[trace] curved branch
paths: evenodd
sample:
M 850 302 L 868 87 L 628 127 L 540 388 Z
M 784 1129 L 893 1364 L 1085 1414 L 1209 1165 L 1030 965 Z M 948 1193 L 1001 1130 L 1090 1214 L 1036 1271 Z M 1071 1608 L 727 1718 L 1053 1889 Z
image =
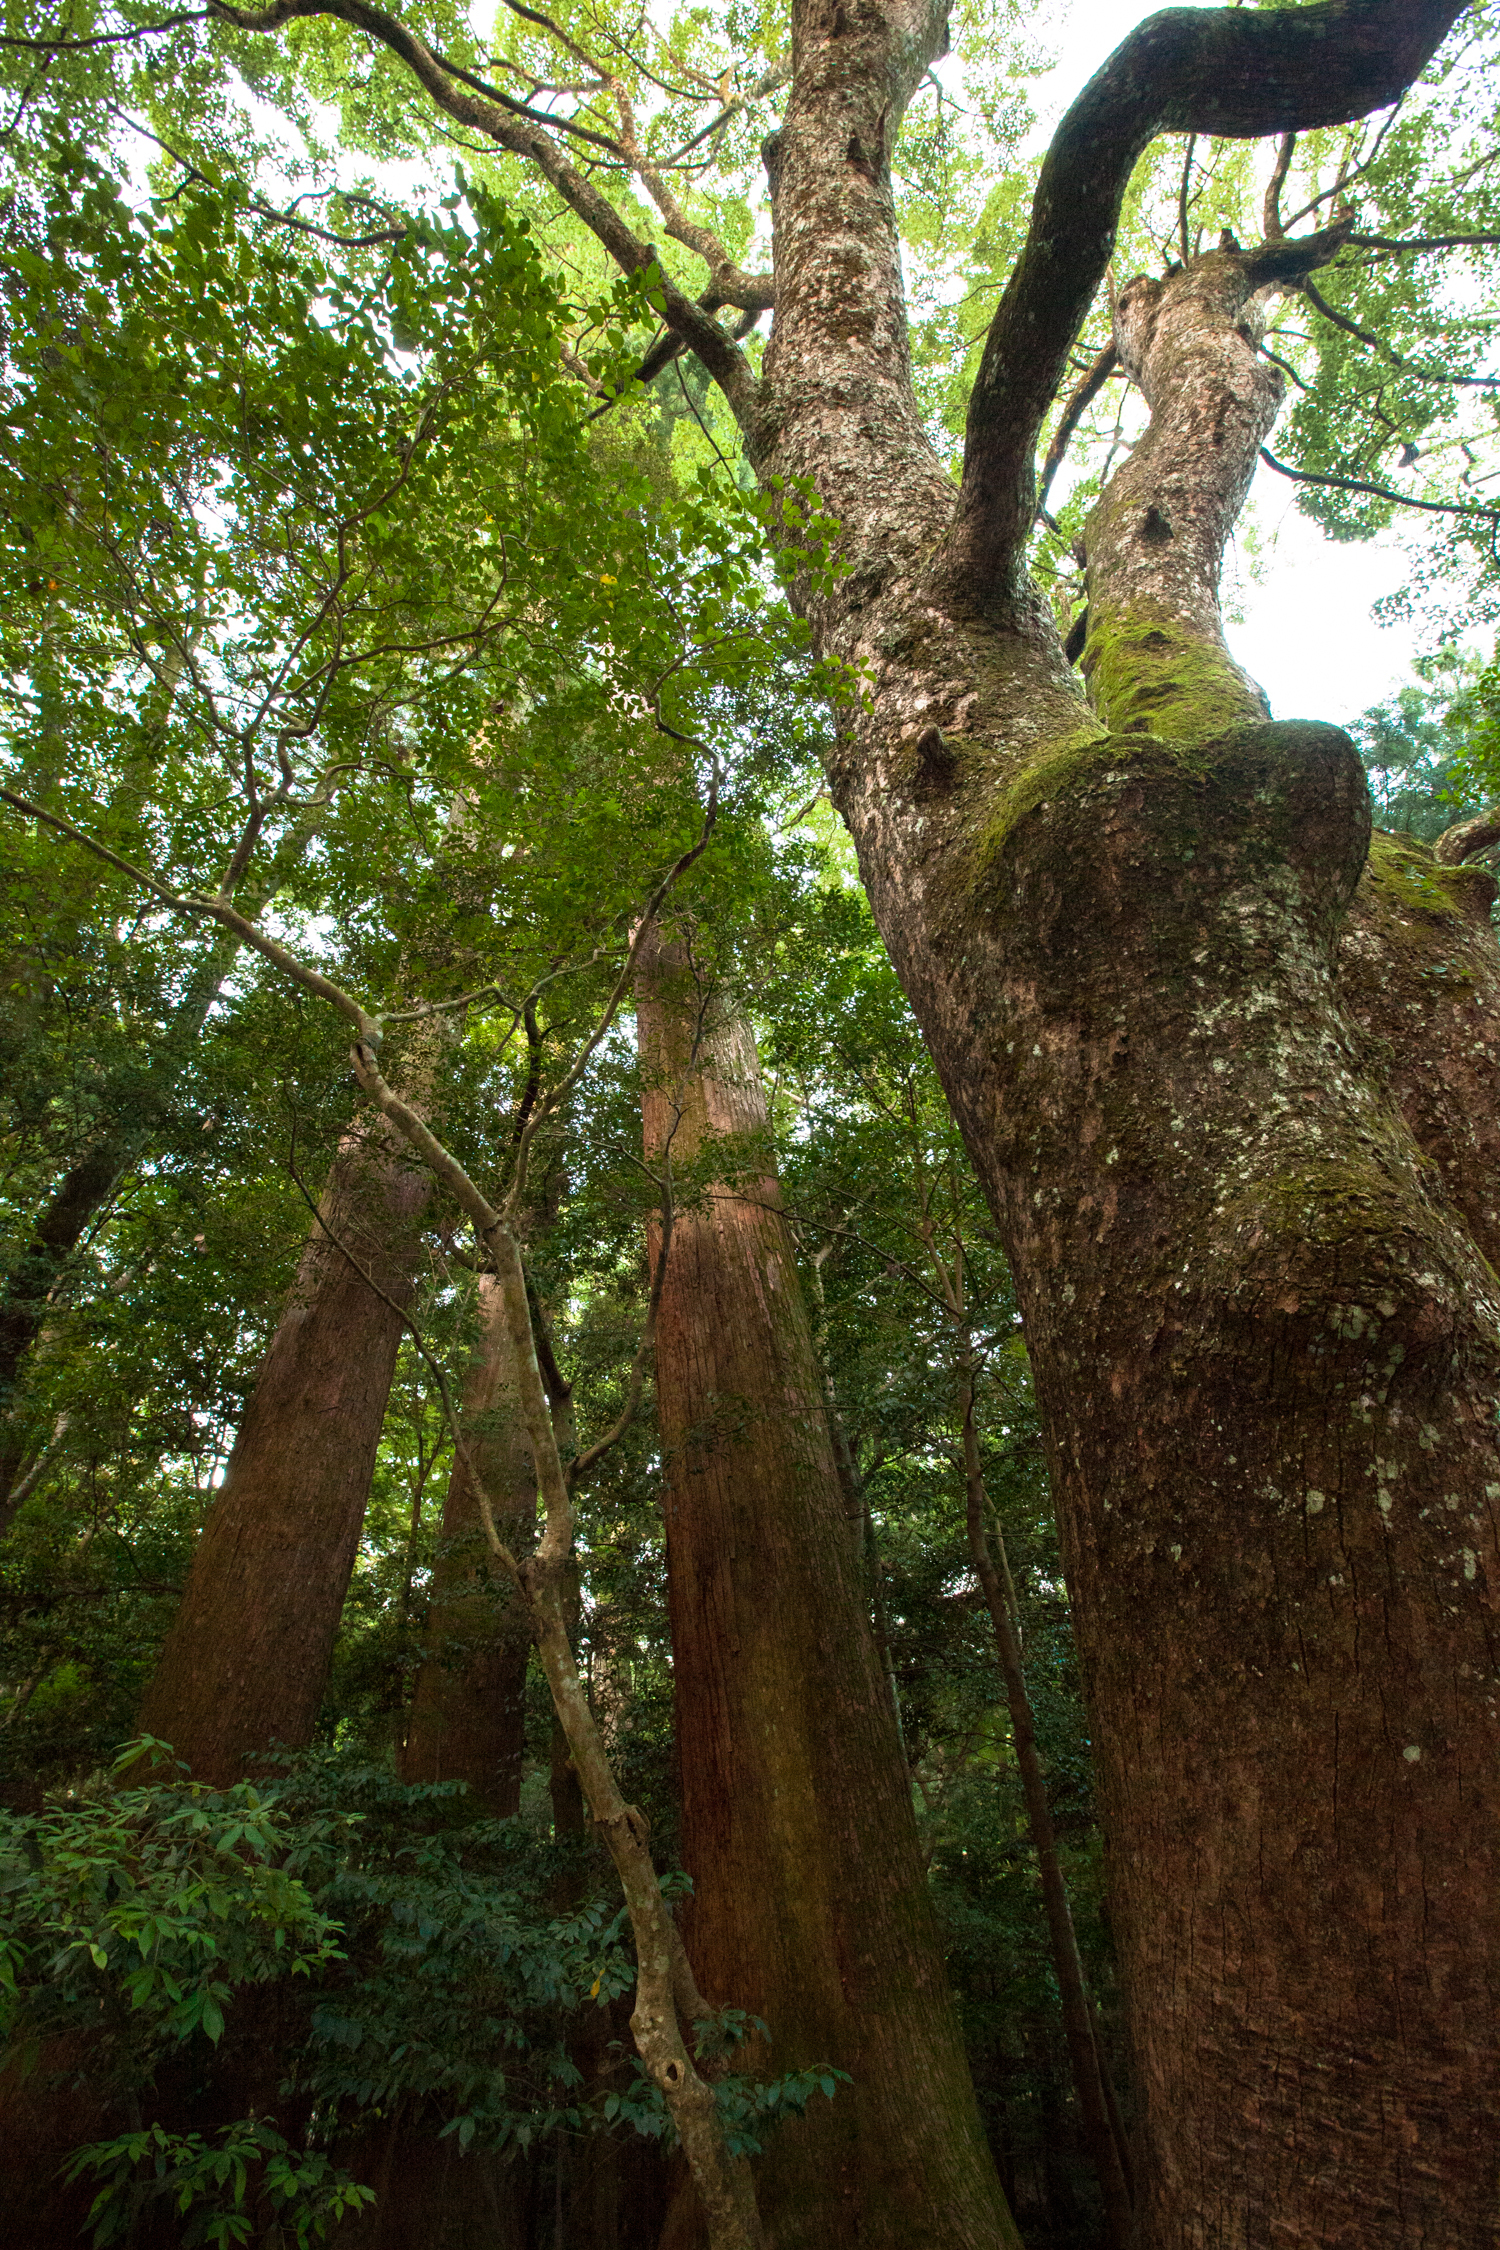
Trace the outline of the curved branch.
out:
M 1119 368 L 1118 352 L 1112 338 L 1096 356 L 1070 396 L 1054 433 L 1044 462 L 1036 499 L 1036 512 L 1039 517 L 1045 506 L 1054 476 L 1065 455 L 1072 436 L 1083 414 L 1106 382 Z
M 1478 388 L 1500 388 L 1500 377 L 1467 375 L 1446 370 L 1428 368 L 1406 359 L 1382 338 L 1363 328 L 1327 301 L 1309 279 L 1300 283 L 1301 292 L 1321 315 L 1333 325 L 1384 357 L 1390 365 L 1408 375 L 1424 381 Z
M 1167 9 L 1137 26 L 1084 89 L 1059 126 L 1042 169 L 1025 246 L 994 317 L 970 405 L 962 495 L 945 556 L 949 580 L 983 608 L 1007 610 L 1021 591 L 1021 559 L 1034 517 L 1036 439 L 1113 249 L 1123 197 L 1136 161 L 1155 136 L 1166 131 L 1251 139 L 1347 122 L 1392 102 L 1420 72 L 1464 7 L 1464 0 L 1320 0 L 1318 5 L 1275 10 Z
M 1384 484 L 1327 473 L 1299 471 L 1282 462 L 1265 448 L 1260 447 L 1260 458 L 1276 472 L 1291 481 L 1370 495 L 1431 513 L 1479 516 L 1492 520 L 1500 516 L 1500 507 L 1473 503 L 1440 503 L 1404 493 Z

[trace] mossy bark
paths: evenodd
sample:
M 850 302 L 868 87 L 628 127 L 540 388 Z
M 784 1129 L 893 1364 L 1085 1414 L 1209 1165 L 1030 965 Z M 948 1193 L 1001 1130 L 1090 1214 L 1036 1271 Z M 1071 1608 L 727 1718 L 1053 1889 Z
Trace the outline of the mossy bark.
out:
M 778 311 L 766 362 L 763 473 L 813 479 L 842 526 L 846 577 L 806 600 L 820 650 L 859 669 L 867 697 L 844 711 L 828 770 L 884 940 L 929 1044 L 1012 1259 L 1043 1416 L 1109 1839 L 1110 1886 L 1140 2107 L 1138 2226 L 1143 2250 L 1246 2250 L 1272 2238 L 1386 2249 L 1484 2240 L 1494 2218 L 1493 2119 L 1500 2104 L 1500 1810 L 1497 1687 L 1500 1317 L 1491 1262 L 1494 941 L 1453 902 L 1362 884 L 1370 811 L 1358 756 L 1335 728 L 1273 724 L 1222 643 L 1217 564 L 1271 401 L 1251 322 L 1201 340 L 1184 412 L 1167 350 L 1151 378 L 1175 444 L 1140 447 L 1088 539 L 1096 713 L 1025 573 L 974 575 L 975 544 L 911 421 L 888 170 L 868 180 L 840 159 L 867 97 L 888 139 L 924 50 L 911 14 L 891 5 L 835 33 L 811 7 L 775 173 Z M 1216 321 L 1239 285 L 1223 264 L 1195 300 Z M 1191 276 L 1173 296 L 1191 340 Z M 1462 956 L 1476 982 L 1433 972 Z
M 496 1817 L 512 1816 L 519 1808 L 525 1729 L 525 1683 L 531 1640 L 529 1619 L 488 1549 L 473 1472 L 477 1468 L 503 1540 L 518 1555 L 529 1546 L 535 1521 L 537 1477 L 521 1416 L 519 1382 L 503 1303 L 492 1276 L 479 1277 L 480 1337 L 464 1388 L 463 1417 L 467 1454 L 453 1465 L 444 1504 L 441 1542 L 432 1573 L 422 1662 L 417 1675 L 400 1763 L 405 1782 L 463 1781 Z
M 644 958 L 638 997 L 647 1159 L 657 1165 L 670 1135 L 674 1172 L 699 1175 L 700 1194 L 677 1210 L 657 1324 L 657 1394 L 665 1467 L 669 1597 L 682 1777 L 682 1851 L 695 1888 L 685 1925 L 699 1985 L 712 2005 L 745 2008 L 770 2024 L 772 2047 L 752 2047 L 752 2065 L 773 2072 L 831 2062 L 854 2080 L 776 2134 L 755 2169 L 766 2240 L 780 2250 L 857 2242 L 890 2250 L 1017 2241 L 985 2144 L 934 1930 L 895 1717 L 872 1634 L 863 1544 L 844 1504 L 791 1238 L 765 1163 L 714 1179 L 714 1139 L 725 1136 L 743 1167 L 766 1128 L 754 1038 L 722 994 L 706 1005 L 675 948 Z M 666 2244 L 692 2243 L 698 2222 L 684 2197 L 667 2225 Z

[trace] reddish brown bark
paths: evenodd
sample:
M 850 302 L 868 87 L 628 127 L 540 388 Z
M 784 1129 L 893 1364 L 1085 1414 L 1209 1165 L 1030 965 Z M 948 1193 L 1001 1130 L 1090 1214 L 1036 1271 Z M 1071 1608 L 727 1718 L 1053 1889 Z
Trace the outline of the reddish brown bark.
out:
M 513 1815 L 519 1807 L 525 1730 L 525 1684 L 531 1637 L 529 1622 L 488 1549 L 470 1462 L 490 1498 L 500 1536 L 518 1554 L 528 1547 L 536 1513 L 537 1476 L 521 1417 L 518 1380 L 503 1302 L 492 1276 L 480 1276 L 478 1293 L 482 1330 L 463 1393 L 464 1456 L 454 1463 L 445 1498 L 441 1546 L 433 1570 L 422 1663 L 417 1677 L 401 1761 L 402 1778 L 409 1783 L 462 1780 L 497 1818 Z
M 754 2060 L 774 2072 L 831 2061 L 854 2080 L 775 2136 L 755 2170 L 767 2240 L 781 2250 L 857 2241 L 868 2246 L 991 2245 L 1016 2239 L 983 2138 L 936 1940 L 894 1714 L 872 1636 L 862 1542 L 844 1504 L 791 1240 L 773 1178 L 760 1173 L 678 1211 L 657 1322 L 657 1394 L 665 1462 L 669 1593 L 683 1787 L 683 1857 L 695 1886 L 688 1938 L 700 1987 L 713 2005 L 744 2008 L 768 2021 L 774 2044 Z M 714 1135 L 763 1135 L 765 1112 L 754 1042 L 744 1021 L 717 1002 L 690 1053 L 701 1012 L 676 949 L 645 964 L 638 999 L 648 1160 L 657 1165 L 670 1134 L 675 1169 L 710 1155 Z M 679 2203 L 665 2241 L 691 2241 L 692 2213 Z
M 298 1747 L 311 1738 L 357 1548 L 402 1329 L 400 1312 L 412 1297 L 421 1223 L 432 1177 L 406 1150 L 384 1118 L 364 1117 L 347 1135 L 336 1158 L 291 1292 L 240 1428 L 224 1480 L 200 1535 L 179 1609 L 140 1709 L 138 1730 L 169 1741 L 197 1779 L 222 1787 L 243 1775 L 245 1761 L 277 1742 Z

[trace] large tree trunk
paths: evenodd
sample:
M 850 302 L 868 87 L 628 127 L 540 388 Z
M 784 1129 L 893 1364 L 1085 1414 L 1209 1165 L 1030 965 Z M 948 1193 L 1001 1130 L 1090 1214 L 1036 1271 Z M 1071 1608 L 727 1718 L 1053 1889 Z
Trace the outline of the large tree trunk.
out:
M 768 2022 L 774 2045 L 753 2058 L 774 2072 L 829 2061 L 854 2080 L 775 2136 L 757 2167 L 757 2201 L 775 2247 L 991 2245 L 1016 2239 L 982 2134 L 936 1939 L 894 1714 L 873 1641 L 861 1541 L 844 1505 L 790 1236 L 762 1158 L 751 1177 L 686 1203 L 676 1216 L 657 1325 L 657 1394 L 666 1471 L 669 1596 L 683 1784 L 683 1858 L 695 1885 L 689 1943 L 700 1986 L 713 2005 L 743 2007 Z M 714 1135 L 763 1137 L 767 1117 L 750 1030 L 717 996 L 705 1015 L 677 948 L 653 949 L 644 959 L 638 1000 L 648 1161 L 659 1166 L 669 1139 L 674 1170 L 711 1158 Z M 691 2215 L 679 2206 L 666 2240 L 691 2241 Z
M 290 1295 L 240 1428 L 223 1483 L 198 1541 L 181 1603 L 139 1712 L 139 1730 L 170 1742 L 196 1778 L 221 1787 L 242 1776 L 245 1761 L 277 1743 L 299 1747 L 311 1738 L 358 1544 L 407 1306 L 413 1294 L 422 1219 L 432 1180 L 383 1117 L 366 1115 L 350 1130 L 339 1149 Z
M 478 1281 L 482 1332 L 464 1389 L 462 1422 L 468 1455 L 454 1462 L 445 1499 L 441 1545 L 432 1575 L 422 1663 L 418 1672 L 401 1760 L 402 1778 L 409 1783 L 462 1780 L 497 1818 L 513 1815 L 519 1808 L 525 1729 L 525 1683 L 531 1641 L 529 1622 L 489 1552 L 470 1462 L 490 1498 L 499 1534 L 516 1554 L 526 1552 L 536 1513 L 537 1475 L 521 1418 L 518 1375 L 501 1294 L 491 1275 Z
M 1152 403 L 1153 425 L 1089 529 L 1091 712 L 1021 562 L 1028 503 L 1026 322 L 1040 364 L 1066 255 L 1097 275 L 1113 220 L 1091 206 L 1086 161 L 1116 165 L 1109 102 L 1125 121 L 1152 64 L 1100 79 L 1078 108 L 1096 119 L 1092 158 L 1067 140 L 985 361 L 958 518 L 911 402 L 886 150 L 938 23 L 894 5 L 841 36 L 801 9 L 798 79 L 775 153 L 778 307 L 753 443 L 765 475 L 814 477 L 843 525 L 850 575 L 812 611 L 820 645 L 873 682 L 868 708 L 846 711 L 830 771 L 881 929 L 935 1057 L 1013 1260 L 1042 1407 L 1109 1831 L 1112 1901 L 1144 2113 L 1143 2238 L 1150 2245 L 1479 2243 L 1493 2225 L 1500 1937 L 1495 1709 L 1497 1284 L 1477 1242 L 1493 1208 L 1492 1123 L 1465 1116 L 1470 1088 L 1493 1097 L 1499 980 L 1492 941 L 1448 879 L 1396 889 L 1377 863 L 1348 920 L 1367 855 L 1369 798 L 1355 751 L 1334 728 L 1265 722 L 1263 702 L 1222 651 L 1216 596 L 1221 551 L 1274 406 L 1249 299 L 1272 273 L 1199 260 L 1160 303 L 1128 292 L 1117 344 Z M 1224 38 L 1295 41 L 1295 9 Z M 1434 39 L 1437 9 L 1380 16 Z M 1250 79 L 1202 94 L 1256 112 Z M 1150 36 L 1195 38 L 1184 13 Z M 1462 955 L 1466 997 L 1439 973 Z

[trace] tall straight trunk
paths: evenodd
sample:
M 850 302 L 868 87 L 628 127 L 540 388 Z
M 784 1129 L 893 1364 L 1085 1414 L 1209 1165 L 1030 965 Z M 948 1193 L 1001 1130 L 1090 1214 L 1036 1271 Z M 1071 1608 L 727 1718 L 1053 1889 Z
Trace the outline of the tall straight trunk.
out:
M 756 2166 L 757 2194 L 769 2243 L 781 2250 L 857 2241 L 865 2246 L 992 2245 L 1016 2240 L 979 2121 L 933 1922 L 894 1713 L 872 1636 L 863 1546 L 842 1494 L 805 1306 L 774 1178 L 764 1175 L 685 1204 L 676 1217 L 657 1324 L 657 1395 L 666 1472 L 666 1545 L 682 1787 L 682 1857 L 694 1883 L 689 1942 L 700 1987 L 712 2005 L 744 2008 L 768 2022 L 774 2045 L 752 2058 L 774 2072 L 828 2061 L 854 2081 L 777 2134 Z M 767 1118 L 753 1039 L 745 1022 L 721 1004 L 702 1022 L 680 948 L 654 946 L 643 957 L 638 999 L 647 1160 L 659 1165 L 669 1140 L 674 1170 L 711 1160 L 713 1136 L 763 1136 Z M 693 2214 L 679 2202 L 664 2240 L 677 2246 L 694 2239 Z
M 311 1739 L 358 1544 L 403 1327 L 401 1312 L 412 1299 L 430 1176 L 382 1116 L 365 1115 L 348 1131 L 337 1153 L 299 1269 L 193 1557 L 184 1594 L 139 1711 L 138 1730 L 169 1741 L 197 1779 L 221 1787 L 241 1776 L 246 1761 L 277 1743 L 300 1747 Z M 413 1041 L 408 1080 L 431 1077 L 437 1032 L 426 1051 Z
M 401 1760 L 402 1779 L 409 1783 L 462 1780 L 495 1817 L 512 1816 L 519 1808 L 525 1731 L 525 1685 L 531 1638 L 529 1622 L 489 1551 L 472 1470 L 477 1470 L 503 1540 L 518 1554 L 527 1550 L 535 1517 L 538 1479 L 521 1416 L 518 1373 L 501 1294 L 492 1276 L 481 1275 L 478 1288 L 481 1334 L 462 1394 L 466 1451 L 453 1464 L 444 1504 L 441 1546 L 434 1566 L 424 1640 Z

